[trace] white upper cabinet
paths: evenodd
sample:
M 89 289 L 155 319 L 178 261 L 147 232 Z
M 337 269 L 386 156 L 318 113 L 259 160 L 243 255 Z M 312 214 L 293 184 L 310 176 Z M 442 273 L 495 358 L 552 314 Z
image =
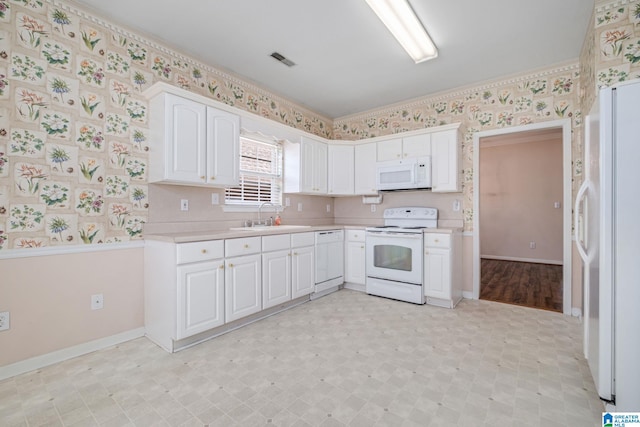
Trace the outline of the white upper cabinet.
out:
M 431 133 L 422 134 L 379 141 L 377 148 L 377 161 L 385 161 L 427 156 L 431 154 Z
M 367 143 L 354 146 L 354 193 L 357 195 L 372 195 L 377 194 L 376 185 L 376 175 L 377 147 L 376 143 Z
M 302 136 L 300 143 L 294 143 L 287 141 L 284 146 L 284 193 L 301 193 L 321 195 L 327 194 L 328 182 L 328 148 L 326 143 Z
M 230 186 L 237 185 L 239 180 L 239 117 L 231 113 L 215 109 L 211 107 L 207 107 L 207 175 L 209 184 L 219 186 Z
M 151 140 L 149 182 L 164 182 L 174 184 L 223 187 L 237 184 L 239 163 L 238 151 L 239 143 L 239 116 L 173 93 L 159 92 L 150 99 L 150 126 Z
M 403 157 L 402 148 L 402 138 L 397 138 L 377 142 L 377 161 L 399 160 Z
M 332 196 L 345 195 L 354 195 L 354 147 L 350 145 L 336 145 L 328 145 L 328 195 Z
M 461 192 L 461 187 L 460 150 L 459 148 L 458 129 L 453 129 L 434 133 L 431 136 L 432 164 L 432 192 Z

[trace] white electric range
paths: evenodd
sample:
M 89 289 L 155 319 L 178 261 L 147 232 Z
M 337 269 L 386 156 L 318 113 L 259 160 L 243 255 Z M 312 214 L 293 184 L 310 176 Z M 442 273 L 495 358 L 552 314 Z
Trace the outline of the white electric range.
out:
M 420 207 L 401 207 L 385 209 L 384 214 L 384 226 L 366 228 L 366 292 L 370 294 L 418 304 L 425 304 L 423 284 L 423 242 L 424 228 L 437 228 L 438 210 L 434 208 Z

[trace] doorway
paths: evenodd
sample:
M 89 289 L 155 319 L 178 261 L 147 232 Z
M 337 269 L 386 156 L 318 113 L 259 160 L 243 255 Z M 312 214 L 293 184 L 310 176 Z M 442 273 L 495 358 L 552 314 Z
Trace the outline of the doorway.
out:
M 568 119 L 475 133 L 473 140 L 474 188 L 473 202 L 474 206 L 473 225 L 473 297 L 480 299 L 482 264 L 481 257 L 483 253 L 494 253 L 490 258 L 501 261 L 529 263 L 534 260 L 536 264 L 547 264 L 551 268 L 543 269 L 543 273 L 549 273 L 561 266 L 561 292 L 562 306 L 560 311 L 566 314 L 571 314 L 571 150 L 571 121 Z M 494 217 L 496 213 L 487 208 L 488 203 L 481 204 L 481 181 L 483 174 L 480 161 L 481 143 L 498 145 L 508 139 L 511 145 L 514 141 L 525 141 L 535 136 L 544 138 L 555 132 L 561 134 L 562 142 L 560 152 L 562 157 L 561 168 L 561 191 L 556 196 L 559 200 L 552 202 L 561 212 L 554 212 L 561 217 L 559 229 L 560 235 L 556 243 L 556 252 L 541 256 L 529 256 L 532 245 L 534 249 L 554 239 L 540 235 L 544 228 L 528 233 L 533 237 L 513 236 L 509 239 L 498 239 L 498 243 L 490 242 L 488 236 L 486 245 L 481 243 L 483 236 L 481 224 L 483 216 Z M 502 267 L 506 272 L 510 267 L 511 275 L 518 271 L 536 274 L 539 266 L 523 265 L 499 266 L 497 272 Z M 525 248 L 509 249 L 508 244 L 512 241 Z M 516 206 L 527 202 L 527 198 L 515 201 Z M 531 209 L 537 202 L 532 200 L 533 206 L 522 206 L 523 210 Z M 503 220 L 497 222 L 498 226 L 507 223 Z M 494 229 L 489 235 L 497 234 Z M 505 256 L 509 251 L 513 252 L 509 256 Z M 485 176 L 485 183 L 490 180 Z M 522 230 L 515 230 L 516 234 Z M 537 267 L 533 271 L 530 267 Z M 504 203 L 503 199 L 499 204 Z

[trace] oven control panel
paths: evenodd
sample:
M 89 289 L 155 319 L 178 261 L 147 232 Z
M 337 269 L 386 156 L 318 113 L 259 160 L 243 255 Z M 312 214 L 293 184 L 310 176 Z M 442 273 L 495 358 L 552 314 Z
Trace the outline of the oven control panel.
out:
M 436 208 L 416 207 L 404 207 L 400 208 L 391 208 L 385 209 L 384 214 L 384 219 L 437 219 L 438 215 L 438 211 Z

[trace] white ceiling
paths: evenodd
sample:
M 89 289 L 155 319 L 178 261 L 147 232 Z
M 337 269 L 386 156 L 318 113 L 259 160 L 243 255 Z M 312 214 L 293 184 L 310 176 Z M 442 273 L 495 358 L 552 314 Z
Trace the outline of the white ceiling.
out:
M 571 61 L 578 59 L 594 6 L 593 0 L 409 0 L 439 49 L 439 58 L 415 65 L 363 0 L 77 0 L 81 7 L 124 27 L 154 38 L 179 51 L 207 64 L 232 73 L 330 118 L 336 118 L 419 97 Z M 275 50 L 296 63 L 291 69 L 269 56 Z

